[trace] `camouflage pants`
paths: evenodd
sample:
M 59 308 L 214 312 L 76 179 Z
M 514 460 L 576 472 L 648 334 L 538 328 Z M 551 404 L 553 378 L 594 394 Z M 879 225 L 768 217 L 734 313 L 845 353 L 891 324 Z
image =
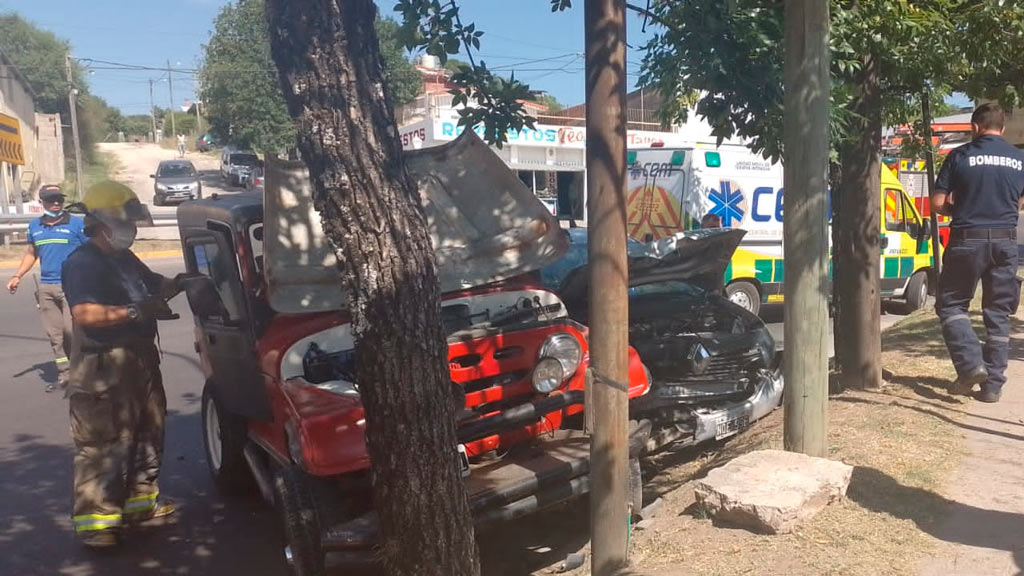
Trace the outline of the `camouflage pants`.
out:
M 102 352 L 77 353 L 72 357 L 70 403 L 71 434 L 75 445 L 73 523 L 78 534 L 120 527 L 125 522 L 145 518 L 155 510 L 163 446 L 166 411 L 166 399 L 159 367 L 159 355 L 154 345 L 114 349 Z

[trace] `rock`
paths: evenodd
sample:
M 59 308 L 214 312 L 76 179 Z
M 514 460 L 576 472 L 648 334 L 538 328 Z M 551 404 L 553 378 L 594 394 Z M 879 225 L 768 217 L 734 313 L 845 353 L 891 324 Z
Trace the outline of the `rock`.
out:
M 633 525 L 634 530 L 641 531 L 651 529 L 654 525 L 654 519 L 645 519 Z
M 696 502 L 718 521 L 772 534 L 787 533 L 804 520 L 813 516 L 827 505 L 845 495 L 854 468 L 843 463 L 796 453 L 776 450 L 763 450 L 747 454 L 733 460 L 724 466 L 713 470 L 703 479 L 695 483 Z
M 651 519 L 657 516 L 663 507 L 664 502 L 662 498 L 657 498 L 657 499 L 640 510 L 639 515 L 643 519 Z
M 571 571 L 583 565 L 586 558 L 585 554 L 581 553 L 569 553 L 563 563 L 558 567 L 557 572 L 560 573 Z

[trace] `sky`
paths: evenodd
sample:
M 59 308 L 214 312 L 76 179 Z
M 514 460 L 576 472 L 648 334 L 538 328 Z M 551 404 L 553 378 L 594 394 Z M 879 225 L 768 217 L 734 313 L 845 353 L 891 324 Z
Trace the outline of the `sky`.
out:
M 70 42 L 73 57 L 164 69 L 170 61 L 171 68 L 194 70 L 200 63 L 203 44 L 208 40 L 214 19 L 226 0 L 0 0 L 0 12 L 15 12 Z M 580 103 L 584 100 L 583 17 L 583 0 L 577 0 L 570 11 L 552 14 L 549 0 L 460 0 L 463 23 L 473 22 L 485 33 L 480 51 L 474 55 L 492 68 L 506 73 L 510 71 L 533 88 L 548 91 L 566 106 Z M 107 70 L 105 64 L 93 63 L 89 79 L 90 91 L 127 114 L 146 114 L 150 105 L 149 80 L 154 79 L 154 104 L 167 108 L 169 100 L 167 73 L 160 70 Z M 180 106 L 195 98 L 196 81 L 192 73 L 173 73 L 173 101 Z M 642 31 L 642 18 L 634 14 L 627 14 L 629 44 L 638 48 L 651 33 Z M 642 52 L 631 48 L 627 58 L 627 72 L 631 86 L 636 83 Z M 393 0 L 377 1 L 383 15 L 392 14 Z

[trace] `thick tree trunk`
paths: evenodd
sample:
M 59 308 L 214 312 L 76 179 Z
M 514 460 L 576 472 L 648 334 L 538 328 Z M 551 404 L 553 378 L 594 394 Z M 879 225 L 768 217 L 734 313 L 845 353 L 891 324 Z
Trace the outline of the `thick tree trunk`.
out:
M 835 333 L 842 333 L 836 352 L 842 363 L 841 386 L 845 388 L 873 388 L 881 386 L 880 287 L 880 229 L 881 97 L 877 61 L 870 56 L 865 56 L 851 111 L 852 115 L 849 131 L 854 137 L 843 142 L 839 152 L 842 171 L 839 194 L 841 198 L 835 248 L 841 266 L 836 266 L 837 279 L 833 286 L 841 308 L 836 318 Z
M 377 10 L 372 0 L 268 0 L 267 8 L 273 57 L 279 70 L 290 113 L 299 123 L 298 145 L 312 177 L 316 206 L 327 234 L 343 266 L 355 337 L 356 370 L 367 421 L 366 439 L 372 465 L 374 503 L 380 517 L 383 565 L 389 575 L 472 575 L 480 573 L 465 488 L 456 465 L 456 441 L 445 340 L 441 330 L 439 286 L 432 247 L 417 190 L 404 166 L 390 95 L 385 84 L 374 22 Z

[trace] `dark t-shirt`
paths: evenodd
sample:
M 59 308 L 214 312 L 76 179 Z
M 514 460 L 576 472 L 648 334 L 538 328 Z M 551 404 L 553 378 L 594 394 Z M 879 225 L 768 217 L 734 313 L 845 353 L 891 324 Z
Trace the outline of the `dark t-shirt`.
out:
M 69 306 L 85 303 L 91 303 L 114 306 L 123 306 L 144 301 L 159 293 L 162 277 L 150 270 L 129 250 L 105 253 L 92 242 L 87 242 L 72 253 L 65 261 L 62 268 L 62 285 Z M 156 320 L 150 320 L 100 328 L 83 328 L 82 332 L 93 344 L 106 345 L 122 345 L 140 342 L 152 342 L 157 332 Z
M 938 174 L 935 188 L 952 194 L 953 209 L 951 228 L 958 229 L 994 228 L 998 229 L 1015 228 L 1017 224 L 1019 200 L 1024 190 L 1024 153 L 1007 142 L 1000 136 L 986 135 L 951 151 Z

